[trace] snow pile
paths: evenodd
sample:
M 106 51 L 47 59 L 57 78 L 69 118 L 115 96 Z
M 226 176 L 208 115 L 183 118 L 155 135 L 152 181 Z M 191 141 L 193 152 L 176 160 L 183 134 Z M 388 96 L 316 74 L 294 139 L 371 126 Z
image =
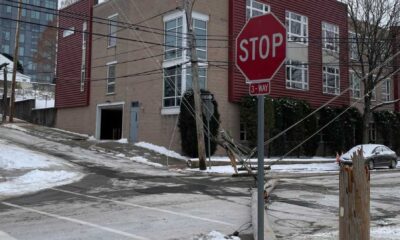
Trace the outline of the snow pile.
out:
M 59 171 L 49 171 L 33 170 L 21 176 L 15 178 L 10 181 L 0 183 L 0 195 L 7 196 L 12 196 L 35 192 L 44 189 L 62 185 L 68 184 L 81 179 L 83 175 L 79 173 L 69 172 L 63 170 Z
M 141 163 L 152 166 L 159 167 L 163 167 L 163 165 L 156 163 L 151 162 L 147 159 L 143 157 L 139 156 L 134 156 L 136 157 L 131 157 L 130 160 L 140 163 Z
M 81 179 L 84 175 L 78 172 L 67 171 L 64 169 L 71 169 L 72 165 L 62 160 L 42 153 L 38 153 L 18 146 L 9 144 L 5 141 L 0 140 L 0 174 L 6 173 L 5 178 L 1 178 L 0 189 L 0 198 L 5 197 L 16 196 L 34 192 L 53 187 L 72 183 Z
M 43 168 L 47 168 L 51 166 L 56 166 L 60 164 L 50 161 L 49 158 L 42 155 L 38 155 L 31 151 L 23 149 L 19 147 L 10 145 L 3 144 L 2 145 L 0 141 L 0 169 L 12 170 L 21 169 Z
M 123 139 L 120 139 L 116 142 L 123 144 L 127 144 L 128 142 L 129 141 L 125 138 L 121 138 Z
M 196 240 L 224 240 L 228 239 L 233 240 L 240 240 L 240 238 L 239 237 L 231 236 L 227 236 L 221 233 L 216 231 L 213 231 L 208 234 L 209 235 L 203 236 L 198 237 L 200 238 L 196 238 Z
M 155 145 L 150 143 L 143 142 L 142 142 L 135 143 L 136 146 L 148 149 L 161 154 L 171 157 L 183 160 L 188 160 L 188 158 L 181 155 L 173 151 L 169 150 L 164 147 Z
M 271 171 L 288 172 L 318 172 L 333 171 L 337 171 L 339 170 L 339 166 L 335 163 L 313 163 L 311 164 L 296 164 L 276 165 L 272 165 L 271 167 Z

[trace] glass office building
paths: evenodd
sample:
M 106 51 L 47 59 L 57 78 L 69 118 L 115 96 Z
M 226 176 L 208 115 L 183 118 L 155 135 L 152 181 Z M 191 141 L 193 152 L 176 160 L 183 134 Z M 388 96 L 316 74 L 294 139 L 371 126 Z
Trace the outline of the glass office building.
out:
M 24 68 L 24 74 L 30 76 L 32 82 L 50 83 L 54 82 L 55 70 L 57 29 L 53 27 L 48 27 L 49 25 L 53 26 L 57 26 L 57 12 L 58 0 L 22 0 L 21 24 L 19 42 L 19 60 L 22 64 Z M 18 11 L 18 1 L 0 0 L 0 52 L 14 56 L 16 22 Z

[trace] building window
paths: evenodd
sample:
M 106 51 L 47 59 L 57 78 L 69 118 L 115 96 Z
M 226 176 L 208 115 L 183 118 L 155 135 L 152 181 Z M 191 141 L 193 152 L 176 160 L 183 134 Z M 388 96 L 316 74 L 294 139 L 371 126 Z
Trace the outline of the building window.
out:
M 356 72 L 351 71 L 350 74 L 350 81 L 351 93 L 350 93 L 352 98 L 357 99 L 361 98 L 361 81 L 359 77 Z
M 270 6 L 266 4 L 264 4 L 254 0 L 246 0 L 246 18 L 247 20 L 253 17 L 263 15 L 266 13 L 270 12 Z
M 108 31 L 109 29 L 108 36 L 108 47 L 112 47 L 116 46 L 117 38 L 117 21 L 116 23 L 118 16 L 116 13 L 115 15 L 109 16 L 108 19 Z
M 63 36 L 64 38 L 74 34 L 75 31 L 75 27 L 69 27 L 68 29 L 64 29 L 63 32 Z
M 339 27 L 336 25 L 324 22 L 322 24 L 322 31 L 323 45 L 323 49 L 339 52 Z
M 369 137 L 370 143 L 375 143 L 376 141 L 376 127 L 375 123 L 371 122 L 370 121 L 369 133 Z
M 207 69 L 204 67 L 200 67 L 198 68 L 199 78 L 199 88 L 202 89 L 206 89 L 206 83 Z M 192 89 L 192 69 L 189 65 L 187 68 L 186 66 L 186 90 L 188 89 Z
M 84 91 L 86 76 L 86 71 L 84 65 L 83 68 L 81 70 L 81 78 L 80 87 L 80 91 L 82 92 Z
M 111 94 L 115 93 L 115 89 L 116 71 L 116 63 L 114 62 L 112 63 L 108 63 L 107 70 L 107 94 Z
M 340 72 L 339 67 L 328 66 L 326 65 L 324 66 L 323 67 L 323 93 L 339 95 L 340 93 Z
M 186 17 L 183 12 L 176 12 L 164 17 L 165 37 L 165 50 L 163 66 L 164 70 L 163 109 L 164 107 L 163 114 L 176 114 L 181 102 L 181 97 L 186 90 L 192 88 L 192 70 L 190 61 L 190 51 L 185 47 L 188 46 L 187 39 Z M 194 12 L 193 15 L 193 30 L 196 36 L 197 49 L 196 50 L 198 59 L 207 61 L 207 30 L 208 16 Z M 207 69 L 207 64 L 205 61 L 201 61 L 199 64 L 199 88 L 206 89 Z
M 34 19 L 40 19 L 40 12 L 32 10 L 31 13 L 31 18 Z
M 8 45 L 3 45 L 2 48 L 2 52 L 8 54 L 10 54 L 10 46 Z
M 19 55 L 20 56 L 24 56 L 25 52 L 24 54 L 24 47 L 19 47 L 18 51 Z
M 240 124 L 240 141 L 245 141 L 249 140 L 247 138 L 247 124 L 242 122 Z
M 165 58 L 166 60 L 179 58 L 182 57 L 182 51 L 183 47 L 182 43 L 183 23 L 183 17 L 177 17 L 177 18 L 169 20 L 164 23 L 165 27 Z
M 391 79 L 386 79 L 385 80 L 384 79 L 382 83 L 382 87 L 381 98 L 384 103 L 385 102 L 391 101 Z
M 164 87 L 163 106 L 166 107 L 178 107 L 180 104 L 181 97 L 182 93 L 181 94 L 182 78 L 182 73 L 181 75 L 182 70 L 181 66 L 175 66 L 173 67 L 164 69 Z
M 308 18 L 305 16 L 300 15 L 289 11 L 286 11 L 286 26 L 288 34 L 288 40 L 295 42 L 306 44 L 308 44 Z
M 291 89 L 309 90 L 308 89 L 308 64 L 303 63 L 303 62 L 291 60 L 286 61 L 286 88 Z
M 194 18 L 193 21 L 193 27 L 195 35 L 196 41 L 197 58 L 203 60 L 207 59 L 207 22 L 199 19 Z
M 359 57 L 358 53 L 358 49 L 356 35 L 354 32 L 349 32 L 349 45 L 350 59 L 355 60 L 357 60 Z
M 82 26 L 82 49 L 86 49 L 87 35 L 87 22 L 84 22 Z

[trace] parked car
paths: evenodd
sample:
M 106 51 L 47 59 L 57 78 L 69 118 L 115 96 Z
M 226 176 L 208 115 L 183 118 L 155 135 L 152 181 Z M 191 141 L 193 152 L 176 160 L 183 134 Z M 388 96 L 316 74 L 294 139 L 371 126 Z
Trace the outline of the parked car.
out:
M 364 144 L 362 145 L 358 145 L 354 147 L 344 154 L 339 157 L 340 164 L 351 164 L 351 158 L 357 150 L 362 149 L 364 157 L 368 166 L 372 171 L 375 167 L 379 167 L 386 166 L 390 168 L 396 168 L 397 164 L 397 154 L 388 147 L 384 145 L 376 144 Z

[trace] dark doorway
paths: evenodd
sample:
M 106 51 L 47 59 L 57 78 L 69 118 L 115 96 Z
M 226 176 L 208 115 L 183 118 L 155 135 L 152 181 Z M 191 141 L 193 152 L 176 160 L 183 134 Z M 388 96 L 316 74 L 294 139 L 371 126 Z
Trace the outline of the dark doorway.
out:
M 100 139 L 103 140 L 114 140 L 121 139 L 122 135 L 122 116 L 123 114 L 122 109 L 118 108 L 116 109 L 102 109 L 101 112 L 101 120 Z

